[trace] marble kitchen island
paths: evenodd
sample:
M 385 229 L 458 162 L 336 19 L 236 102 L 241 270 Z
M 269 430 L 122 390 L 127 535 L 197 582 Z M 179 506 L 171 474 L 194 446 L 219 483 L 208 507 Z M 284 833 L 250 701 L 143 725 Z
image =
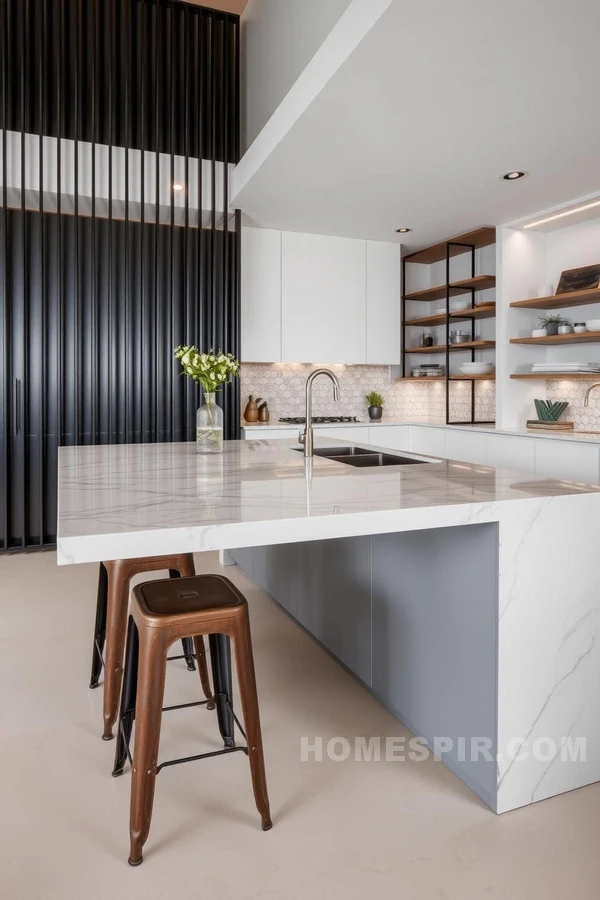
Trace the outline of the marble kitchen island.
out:
M 223 455 L 199 456 L 193 444 L 120 445 L 61 448 L 59 458 L 58 562 L 68 564 L 173 553 L 228 550 L 248 574 L 349 669 L 416 734 L 443 750 L 443 761 L 495 811 L 502 812 L 600 780 L 600 602 L 595 565 L 600 539 L 600 488 L 540 478 L 523 473 L 415 455 L 419 464 L 363 469 L 317 457 L 307 464 L 290 440 L 227 441 Z M 572 758 L 566 740 L 584 739 Z M 316 447 L 335 446 L 333 438 L 317 439 Z M 325 684 L 314 703 L 328 703 Z

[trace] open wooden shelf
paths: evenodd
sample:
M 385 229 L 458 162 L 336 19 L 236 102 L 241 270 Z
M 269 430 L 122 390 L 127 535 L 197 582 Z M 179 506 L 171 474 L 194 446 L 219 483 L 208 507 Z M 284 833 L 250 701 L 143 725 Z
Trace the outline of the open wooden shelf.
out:
M 463 350 L 482 350 L 493 349 L 495 346 L 495 341 L 478 340 L 456 344 L 450 344 L 450 351 Z M 405 353 L 438 353 L 446 351 L 446 345 L 436 345 L 432 347 L 423 347 L 405 348 Z
M 446 319 L 446 313 L 438 314 L 410 319 L 405 320 L 405 325 L 408 326 L 431 325 L 436 325 L 445 323 Z
M 485 304 L 487 305 L 466 309 L 468 310 L 454 311 L 450 312 L 450 318 L 456 321 L 475 319 L 482 319 L 495 317 L 495 304 Z M 434 325 L 444 324 L 446 320 L 446 313 L 432 315 L 409 319 L 405 321 L 405 326 Z
M 491 288 L 495 286 L 495 276 L 489 275 L 480 275 L 472 278 L 450 283 L 449 285 L 440 285 L 416 292 L 404 295 L 404 300 L 431 302 L 436 300 L 445 299 L 448 290 L 455 293 L 463 293 L 473 290 L 483 290 Z
M 495 380 L 495 373 L 480 375 L 451 375 L 449 379 L 451 381 L 470 381 L 491 380 Z M 408 376 L 396 379 L 400 381 L 422 382 L 439 381 L 446 381 L 446 375 L 442 376 L 421 376 L 423 377 Z
M 581 334 L 572 333 L 563 335 L 549 335 L 541 337 L 532 337 L 516 338 L 510 339 L 510 343 L 517 344 L 539 345 L 546 346 L 594 343 L 600 342 L 600 332 L 586 332 Z
M 445 258 L 448 250 L 450 258 L 470 251 L 470 247 L 451 246 L 447 248 L 447 240 L 408 254 L 403 258 L 407 262 L 429 264 L 441 261 Z M 477 249 L 494 244 L 496 240 L 495 228 L 485 226 L 454 237 L 448 240 L 473 246 Z
M 515 308 L 522 308 L 548 310 L 596 303 L 600 303 L 600 288 L 569 292 L 538 298 L 514 302 L 509 305 Z
M 469 381 L 492 380 L 496 379 L 495 373 L 489 373 L 491 374 L 467 375 L 462 374 L 456 375 L 451 375 L 450 378 L 451 381 Z
M 591 380 L 596 379 L 600 381 L 600 373 L 579 373 L 553 372 L 531 373 L 515 373 L 510 375 L 510 379 L 524 379 L 547 380 Z
M 494 303 L 484 305 L 459 311 L 454 311 L 450 312 L 450 318 L 458 320 L 471 318 L 478 319 L 493 318 L 496 314 L 496 307 Z

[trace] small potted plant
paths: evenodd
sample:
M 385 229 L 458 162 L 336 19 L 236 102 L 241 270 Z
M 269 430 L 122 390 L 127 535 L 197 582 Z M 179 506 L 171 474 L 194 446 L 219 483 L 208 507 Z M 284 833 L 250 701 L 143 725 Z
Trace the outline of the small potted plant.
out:
M 570 325 L 570 321 L 559 315 L 550 315 L 539 319 L 541 328 L 545 330 L 546 335 L 557 335 L 559 332 L 559 326 L 565 326 Z
M 382 416 L 384 399 L 378 392 L 372 391 L 366 395 L 366 400 L 368 407 L 369 418 L 374 421 L 381 420 Z

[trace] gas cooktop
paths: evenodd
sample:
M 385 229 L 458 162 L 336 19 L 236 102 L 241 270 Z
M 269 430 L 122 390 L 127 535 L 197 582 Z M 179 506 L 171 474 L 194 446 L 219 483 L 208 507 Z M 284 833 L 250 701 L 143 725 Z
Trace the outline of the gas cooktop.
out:
M 356 416 L 317 416 L 312 418 L 312 424 L 326 424 L 349 423 L 358 423 L 359 421 Z M 278 421 L 288 424 L 300 425 L 306 423 L 306 418 L 298 416 L 299 417 L 281 417 Z

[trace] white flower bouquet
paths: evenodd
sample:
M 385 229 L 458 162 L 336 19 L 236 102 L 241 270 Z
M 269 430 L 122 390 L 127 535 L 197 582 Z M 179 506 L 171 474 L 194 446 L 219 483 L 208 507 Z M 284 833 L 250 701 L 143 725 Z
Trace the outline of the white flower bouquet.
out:
M 207 353 L 202 353 L 194 346 L 180 346 L 175 349 L 174 354 L 181 364 L 184 373 L 203 388 L 206 403 L 198 409 L 196 419 L 196 445 L 198 453 L 220 453 L 223 448 L 223 412 L 216 403 L 216 393 L 230 377 L 239 375 L 239 362 L 232 354 L 211 350 Z
M 212 349 L 207 353 L 202 353 L 194 346 L 178 346 L 174 352 L 175 358 L 180 361 L 184 374 L 190 377 L 195 382 L 201 385 L 205 393 L 212 393 L 219 389 L 230 377 L 239 375 L 239 362 L 232 354 L 219 351 L 215 353 Z

